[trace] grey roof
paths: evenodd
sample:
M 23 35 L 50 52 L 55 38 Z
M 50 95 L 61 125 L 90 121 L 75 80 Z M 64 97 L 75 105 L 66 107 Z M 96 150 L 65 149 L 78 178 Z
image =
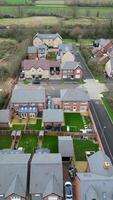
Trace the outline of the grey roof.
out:
M 111 69 L 113 69 L 113 58 L 111 58 L 110 61 L 111 65 Z
M 78 68 L 79 66 L 81 69 L 81 65 L 77 62 L 73 61 L 67 61 L 69 62 L 65 62 L 61 64 L 61 69 L 64 70 L 74 70 Z
M 107 45 L 107 44 L 111 42 L 112 41 L 108 39 L 104 39 L 103 38 L 95 40 L 96 43 L 99 43 L 100 46 L 103 47 Z
M 56 39 L 56 37 L 58 37 L 62 39 L 62 38 L 58 33 L 52 34 L 48 34 L 44 33 L 46 34 L 37 33 L 34 37 L 35 39 L 37 37 L 41 39 Z
M 0 192 L 6 196 L 10 195 L 12 193 L 16 193 L 16 194 L 21 196 L 24 197 L 26 196 L 27 178 L 27 168 L 28 162 L 30 158 L 30 154 L 22 154 L 18 153 L 20 154 L 0 154 Z
M 67 102 L 72 101 L 79 101 L 84 102 L 85 100 L 85 102 L 89 101 L 89 97 L 87 92 L 84 87 L 77 87 L 74 89 L 61 89 L 60 93 L 61 99 L 61 101 Z
M 39 54 L 44 53 L 48 50 L 46 49 L 48 49 L 46 45 L 42 44 L 44 45 L 38 45 L 37 47 L 38 53 L 41 53 Z
M 0 123 L 8 123 L 10 119 L 10 114 L 8 109 L 2 109 L 4 110 L 0 110 Z
M 27 52 L 30 54 L 35 53 L 37 53 L 37 48 L 34 46 L 30 46 L 29 45 L 28 50 Z
M 88 157 L 88 161 L 91 173 L 97 174 L 102 176 L 106 176 L 110 177 L 113 176 L 113 167 L 109 157 L 103 152 L 101 151 L 99 151 L 97 152 L 92 155 Z M 104 162 L 106 162 L 110 163 L 110 167 L 107 169 L 104 168 Z
M 59 196 L 63 197 L 63 178 L 61 154 L 54 154 L 48 153 L 50 154 L 34 154 L 34 155 L 31 162 L 31 167 L 30 188 L 30 192 L 31 194 L 35 194 L 40 193 L 45 197 L 53 193 Z
M 58 145 L 59 153 L 61 153 L 62 157 L 73 157 L 73 151 L 74 153 L 73 146 L 73 141 L 71 136 L 59 136 L 58 139 Z
M 64 122 L 64 115 L 63 110 L 59 109 L 46 109 L 44 110 L 43 111 L 43 117 L 42 121 L 45 122 Z
M 65 43 L 59 45 L 59 50 L 63 52 L 64 53 L 68 51 L 72 52 L 73 50 L 72 45 L 70 44 L 63 44 Z
M 11 99 L 11 103 L 41 103 L 45 102 L 45 90 L 44 88 L 40 88 L 27 86 L 25 87 L 21 88 L 23 87 L 18 88 L 18 87 L 13 90 Z
M 25 187 L 24 187 L 22 182 L 18 174 L 14 177 L 14 178 L 10 184 L 8 189 L 5 194 L 5 197 L 7 197 L 13 194 L 16 194 L 20 196 L 25 197 L 26 192 Z
M 24 152 L 22 150 L 14 149 L 2 149 L 4 150 L 0 150 L 0 154 L 20 154 Z

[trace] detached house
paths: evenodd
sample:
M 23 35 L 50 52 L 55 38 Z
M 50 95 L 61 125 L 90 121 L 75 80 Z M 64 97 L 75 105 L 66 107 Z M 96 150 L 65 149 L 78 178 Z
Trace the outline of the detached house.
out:
M 14 113 L 16 113 L 19 117 L 24 118 L 30 117 L 31 118 L 37 117 L 38 114 L 42 113 L 42 112 L 46 105 L 45 104 L 46 100 L 45 99 L 45 89 L 43 88 L 38 88 L 34 86 L 16 86 L 13 91 L 12 93 L 11 102 L 11 107 Z
M 62 64 L 63 63 L 66 62 L 75 61 L 75 54 L 74 56 L 72 45 L 66 44 L 61 44 L 60 46 L 59 44 L 59 49 L 57 55 L 57 60 L 60 60 Z
M 58 33 L 52 34 L 42 34 L 38 33 L 34 36 L 33 41 L 33 45 L 37 47 L 40 45 L 45 45 L 49 48 L 59 49 L 58 48 L 58 47 L 61 43 L 62 45 L 62 38 Z
M 74 79 L 78 79 L 82 78 L 83 74 L 82 68 L 80 64 L 78 62 L 72 61 L 67 61 L 69 62 L 65 62 L 61 64 L 61 77 L 64 78 Z
M 62 78 L 60 76 L 60 62 L 58 61 L 48 60 L 44 59 L 36 60 L 30 59 L 32 60 L 25 60 L 23 61 L 21 66 L 22 70 L 23 75 L 24 73 L 24 78 L 33 78 L 38 77 L 44 79 L 42 78 L 48 79 L 46 78 L 51 79 L 58 79 Z
M 113 76 L 113 58 L 112 58 L 106 63 L 105 67 L 105 71 L 108 77 L 112 78 Z
M 28 179 L 28 167 L 30 158 L 30 154 L 18 153 L 2 153 L 0 155 L 0 199 L 3 200 L 23 200 L 27 199 L 28 195 L 28 183 L 27 185 Z
M 56 154 L 46 153 L 40 154 L 42 153 L 35 153 L 33 157 L 31 163 L 30 182 L 30 192 L 32 200 L 40 200 L 38 199 L 47 200 L 62 200 L 63 198 L 63 174 L 62 163 L 61 154 Z
M 81 112 L 86 113 L 88 111 L 89 99 L 88 94 L 84 87 L 77 87 L 74 89 L 62 89 L 60 94 L 61 102 L 61 107 L 66 113 L 66 111 L 71 112 L 69 111 L 76 112 Z
M 77 173 L 75 184 L 76 198 L 76 200 L 102 200 L 112 200 L 113 198 L 113 186 L 112 188 L 113 182 L 113 166 L 110 159 L 109 158 L 104 152 L 100 151 L 88 157 L 88 168 L 89 168 L 88 172 L 82 173 Z

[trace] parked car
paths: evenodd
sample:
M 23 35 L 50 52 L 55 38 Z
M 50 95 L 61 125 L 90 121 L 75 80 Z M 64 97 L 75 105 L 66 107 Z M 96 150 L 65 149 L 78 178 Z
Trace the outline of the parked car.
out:
M 84 134 L 93 132 L 93 130 L 91 129 L 80 129 L 80 132 Z
M 32 84 L 40 84 L 40 82 L 38 78 L 34 78 L 32 81 Z
M 68 181 L 66 182 L 65 183 L 65 200 L 73 200 L 73 194 L 72 187 L 72 183 Z

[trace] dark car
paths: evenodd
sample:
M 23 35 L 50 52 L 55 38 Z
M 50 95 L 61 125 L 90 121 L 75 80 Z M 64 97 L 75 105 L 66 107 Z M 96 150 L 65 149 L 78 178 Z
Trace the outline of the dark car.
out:
M 72 187 L 72 183 L 68 181 L 66 182 L 65 183 L 65 200 L 73 200 L 73 194 Z
M 74 179 L 75 175 L 76 177 L 77 169 L 72 165 L 70 165 L 68 171 L 69 171 L 69 175 L 71 179 Z
M 39 79 L 35 78 L 32 80 L 32 84 L 40 84 L 40 83 Z

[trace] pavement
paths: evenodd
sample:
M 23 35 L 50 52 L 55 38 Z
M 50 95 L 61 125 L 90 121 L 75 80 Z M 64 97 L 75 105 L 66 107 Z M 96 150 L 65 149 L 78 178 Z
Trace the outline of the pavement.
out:
M 109 91 L 108 90 L 105 84 L 103 83 L 98 82 L 94 79 L 87 79 L 85 80 L 86 84 L 85 82 L 84 86 L 88 92 L 90 99 L 95 99 L 96 100 L 101 99 L 101 93 L 105 92 Z
M 96 126 L 96 127 L 98 131 L 101 141 L 102 144 L 105 152 L 110 158 L 112 162 L 113 165 L 113 125 L 110 119 L 109 118 L 109 117 L 100 100 L 92 100 L 90 103 L 90 107 Z

